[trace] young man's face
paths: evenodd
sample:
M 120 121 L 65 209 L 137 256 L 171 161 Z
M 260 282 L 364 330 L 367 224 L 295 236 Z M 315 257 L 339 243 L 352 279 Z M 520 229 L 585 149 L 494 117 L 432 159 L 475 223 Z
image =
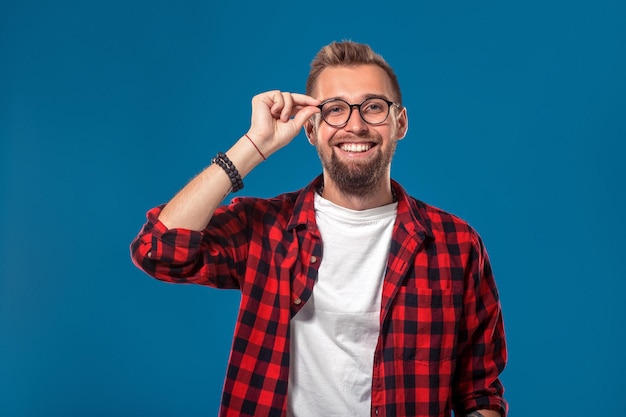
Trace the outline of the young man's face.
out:
M 388 118 L 382 123 L 374 125 L 368 123 L 361 117 L 357 108 L 352 108 L 348 122 L 341 127 L 333 127 L 320 118 L 318 124 L 307 123 L 305 127 L 310 141 L 317 148 L 326 176 L 335 183 L 341 191 L 354 195 L 365 195 L 380 181 L 389 178 L 391 160 L 398 140 L 403 138 L 406 132 L 407 122 L 406 111 L 391 105 Z M 314 96 L 323 102 L 329 99 L 338 98 L 350 104 L 359 104 L 374 95 L 393 102 L 392 88 L 388 76 L 383 69 L 375 65 L 360 65 L 349 67 L 331 67 L 322 71 L 317 81 Z

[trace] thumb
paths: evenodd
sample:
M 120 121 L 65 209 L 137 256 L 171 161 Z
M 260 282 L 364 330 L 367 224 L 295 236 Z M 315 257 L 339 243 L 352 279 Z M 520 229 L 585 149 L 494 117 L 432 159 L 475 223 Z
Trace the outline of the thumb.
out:
M 320 111 L 318 107 L 312 106 L 308 106 L 303 108 L 299 111 L 295 115 L 293 119 L 294 123 L 298 126 L 298 129 L 300 129 L 308 119 Z

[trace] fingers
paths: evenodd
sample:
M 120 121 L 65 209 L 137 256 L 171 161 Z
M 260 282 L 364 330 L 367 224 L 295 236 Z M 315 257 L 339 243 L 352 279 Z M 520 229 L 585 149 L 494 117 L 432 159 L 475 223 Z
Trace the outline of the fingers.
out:
M 290 93 L 294 99 L 297 104 L 305 106 L 316 106 L 320 104 L 320 100 L 317 99 L 307 95 L 298 93 Z
M 280 120 L 283 122 L 287 122 L 291 116 L 293 111 L 296 110 L 292 107 L 294 106 L 294 101 L 292 95 L 288 93 L 282 93 L 283 101 L 284 103 L 283 108 L 280 114 Z
M 283 92 L 277 90 L 261 94 L 261 100 L 270 106 L 270 112 L 273 117 L 283 122 L 287 122 L 290 118 L 295 116 L 299 111 L 308 106 L 314 106 L 319 105 L 320 101 L 312 97 L 303 94 L 295 93 Z
M 302 127 L 306 121 L 310 119 L 310 117 L 319 112 L 319 108 L 311 106 L 306 107 L 301 107 L 294 116 L 294 122 L 298 128 Z
M 276 90 L 256 95 L 252 101 L 252 117 L 249 132 L 257 141 L 257 145 L 262 146 L 269 154 L 289 143 L 299 132 L 306 121 L 314 114 L 320 112 L 316 106 L 321 102 L 312 97 L 303 94 L 284 92 Z

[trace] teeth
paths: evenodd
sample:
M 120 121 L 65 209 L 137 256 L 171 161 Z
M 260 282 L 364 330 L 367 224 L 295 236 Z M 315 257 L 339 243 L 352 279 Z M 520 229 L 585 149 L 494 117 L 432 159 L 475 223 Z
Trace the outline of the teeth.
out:
M 368 151 L 371 147 L 371 144 L 367 144 L 361 143 L 357 144 L 353 143 L 343 143 L 345 144 L 341 144 L 340 149 L 347 152 L 355 153 Z

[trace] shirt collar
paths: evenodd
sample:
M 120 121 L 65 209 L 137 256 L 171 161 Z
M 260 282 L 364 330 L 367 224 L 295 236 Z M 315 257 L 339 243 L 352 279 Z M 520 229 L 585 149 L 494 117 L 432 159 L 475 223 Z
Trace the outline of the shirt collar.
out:
M 410 197 L 401 185 L 392 179 L 391 184 L 394 190 L 398 200 L 397 218 L 396 222 L 410 234 L 415 235 L 433 236 L 431 222 L 427 214 L 425 204 Z M 297 194 L 294 204 L 293 213 L 288 225 L 289 230 L 300 225 L 304 225 L 310 230 L 317 230 L 315 221 L 314 198 L 316 192 L 321 186 L 323 182 L 323 175 L 321 174 L 310 183 Z
M 293 213 L 287 227 L 289 231 L 299 225 L 306 225 L 309 230 L 313 230 L 316 229 L 315 222 L 314 199 L 315 194 L 323 182 L 323 175 L 321 174 L 317 177 L 303 189 L 298 193 L 294 204 Z
M 425 204 L 422 202 L 411 197 L 400 184 L 392 179 L 390 184 L 394 190 L 398 200 L 397 224 L 405 229 L 411 235 L 421 235 L 430 237 L 434 237 L 432 230 L 431 221 L 427 213 Z

